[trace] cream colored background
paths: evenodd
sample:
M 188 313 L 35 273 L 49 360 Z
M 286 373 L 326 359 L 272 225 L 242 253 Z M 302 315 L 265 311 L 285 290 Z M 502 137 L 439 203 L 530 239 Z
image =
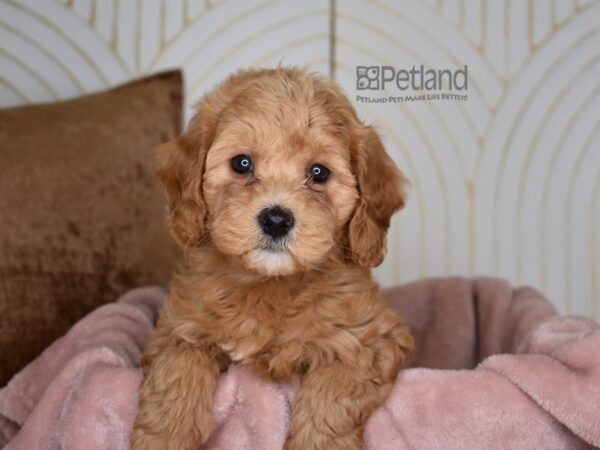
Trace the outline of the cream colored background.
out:
M 501 275 L 516 283 L 530 283 L 544 290 L 562 311 L 598 316 L 600 265 L 600 2 L 572 0 L 438 0 L 425 1 L 355 0 L 205 1 L 199 0 L 0 0 L 0 107 L 63 99 L 111 86 L 134 77 L 177 66 L 185 69 L 188 105 L 229 72 L 248 65 L 303 64 L 333 76 L 355 97 L 355 66 L 389 64 L 397 67 L 423 64 L 435 68 L 469 67 L 469 102 L 415 103 L 401 106 L 356 104 L 362 117 L 379 125 L 390 153 L 414 183 L 408 208 L 394 219 L 387 259 L 376 273 L 384 285 L 430 275 L 461 274 Z

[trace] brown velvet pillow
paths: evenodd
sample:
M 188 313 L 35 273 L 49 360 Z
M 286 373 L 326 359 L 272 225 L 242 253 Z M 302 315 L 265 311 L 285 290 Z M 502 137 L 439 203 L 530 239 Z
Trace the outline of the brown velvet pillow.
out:
M 99 305 L 112 301 L 127 289 L 141 285 L 168 282 L 172 270 L 175 250 L 166 232 L 164 198 L 161 188 L 153 175 L 151 156 L 153 147 L 177 136 L 181 132 L 182 110 L 182 82 L 180 72 L 172 71 L 136 81 L 109 91 L 65 102 L 0 110 L 0 386 L 84 315 Z

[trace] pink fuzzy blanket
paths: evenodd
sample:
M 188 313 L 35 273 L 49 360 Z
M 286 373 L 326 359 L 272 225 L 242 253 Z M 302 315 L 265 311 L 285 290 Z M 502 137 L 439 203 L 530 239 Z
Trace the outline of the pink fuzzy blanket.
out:
M 423 449 L 576 449 L 600 446 L 600 328 L 596 323 L 581 317 L 558 317 L 549 303 L 537 292 L 529 288 L 513 289 L 505 282 L 491 279 L 468 280 L 455 278 L 427 280 L 384 291 L 393 309 L 400 310 L 416 336 L 417 356 L 414 368 L 402 371 L 389 398 L 371 417 L 366 428 L 364 449 L 378 450 L 414 448 Z M 0 390 L 0 445 L 10 449 L 126 449 L 137 406 L 137 391 L 142 375 L 137 363 L 165 292 L 152 286 L 131 291 L 115 303 L 101 307 L 76 324 L 69 333 L 55 343 Z M 220 379 L 214 404 L 218 428 L 204 449 L 259 450 L 281 449 L 286 434 L 293 392 L 284 386 L 268 383 L 234 367 Z

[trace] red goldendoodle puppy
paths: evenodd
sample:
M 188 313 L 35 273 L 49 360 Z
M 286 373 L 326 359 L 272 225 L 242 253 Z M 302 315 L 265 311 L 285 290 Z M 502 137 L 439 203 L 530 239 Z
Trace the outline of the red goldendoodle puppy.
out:
M 360 449 L 364 424 L 371 413 L 387 396 L 400 369 L 405 366 L 414 345 L 410 333 L 397 316 L 383 303 L 369 269 L 381 263 L 385 252 L 386 234 L 391 215 L 402 206 L 405 180 L 384 149 L 376 132 L 359 121 L 353 108 L 336 83 L 298 69 L 281 67 L 270 70 L 249 70 L 236 73 L 203 98 L 185 134 L 159 148 L 159 174 L 169 196 L 169 229 L 185 252 L 182 267 L 173 278 L 171 292 L 142 358 L 145 378 L 140 390 L 140 407 L 131 440 L 133 449 L 195 449 L 208 438 L 213 428 L 212 401 L 217 378 L 231 364 L 243 364 L 268 379 L 295 383 L 298 388 L 286 450 Z

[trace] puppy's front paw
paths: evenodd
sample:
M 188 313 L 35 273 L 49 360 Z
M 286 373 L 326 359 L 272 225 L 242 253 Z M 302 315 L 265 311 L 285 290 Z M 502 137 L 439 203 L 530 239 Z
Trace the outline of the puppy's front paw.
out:
M 135 428 L 132 433 L 130 438 L 131 450 L 143 450 L 164 449 L 168 449 L 168 439 L 164 436 L 160 434 L 150 434 L 146 432 L 140 428 Z
M 301 431 L 296 434 L 288 436 L 283 448 L 285 450 L 360 450 L 362 443 L 362 433 L 358 430 L 345 436 L 333 436 L 329 434 L 321 434 L 315 429 L 311 427 Z
M 152 403 L 147 397 L 140 406 L 140 409 L 130 440 L 132 450 L 195 450 L 209 438 L 214 427 L 214 422 L 211 410 L 202 400 L 192 401 L 188 403 L 179 400 L 178 404 L 166 401 Z M 188 407 L 192 403 L 194 407 Z
M 197 450 L 200 442 L 206 441 L 197 436 L 183 435 L 157 434 L 152 434 L 146 433 L 138 429 L 133 432 L 131 436 L 130 442 L 132 450 Z
M 212 400 L 219 370 L 217 361 L 210 358 L 206 352 L 183 341 L 172 340 L 157 353 L 152 362 L 145 370 L 145 378 L 139 390 L 139 408 L 131 439 L 131 445 L 134 450 L 195 450 L 209 438 L 214 426 L 212 408 Z

